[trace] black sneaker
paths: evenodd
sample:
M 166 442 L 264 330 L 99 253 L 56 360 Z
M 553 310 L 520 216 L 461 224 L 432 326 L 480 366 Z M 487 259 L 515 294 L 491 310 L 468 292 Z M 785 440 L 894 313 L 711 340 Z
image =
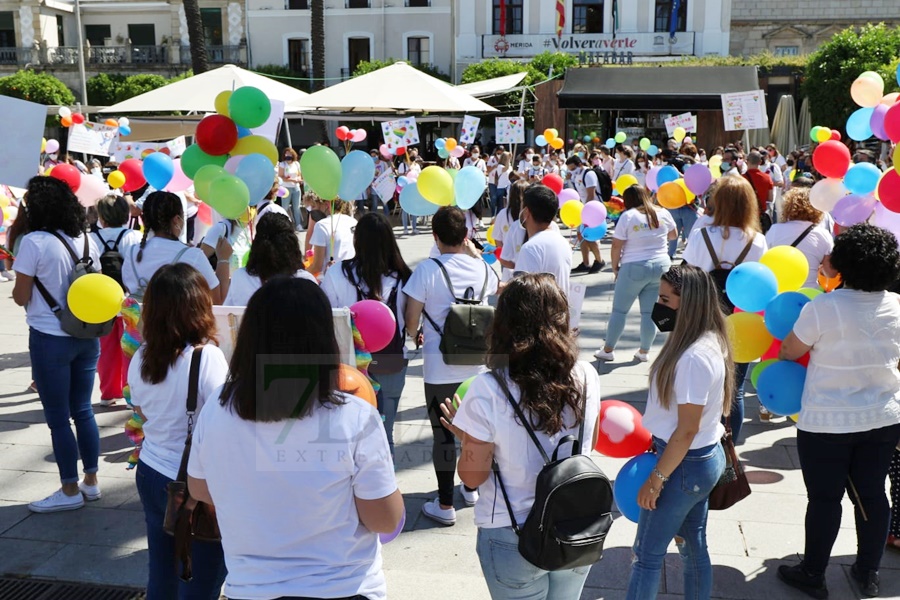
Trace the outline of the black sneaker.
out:
M 581 273 L 585 273 L 589 272 L 589 267 L 583 263 L 580 264 L 580 265 L 572 269 L 571 272 L 572 274 Z
M 862 572 L 855 563 L 851 568 L 851 578 L 858 586 L 861 594 L 866 597 L 872 598 L 879 596 L 879 583 L 880 583 L 878 571 L 872 571 Z
M 799 590 L 816 599 L 823 600 L 828 597 L 828 591 L 826 587 L 824 575 L 816 575 L 808 572 L 802 563 L 794 566 L 782 565 L 778 567 L 778 577 L 786 584 Z
M 605 267 L 605 261 L 595 261 L 588 271 L 589 274 L 595 274 L 600 272 L 603 267 Z

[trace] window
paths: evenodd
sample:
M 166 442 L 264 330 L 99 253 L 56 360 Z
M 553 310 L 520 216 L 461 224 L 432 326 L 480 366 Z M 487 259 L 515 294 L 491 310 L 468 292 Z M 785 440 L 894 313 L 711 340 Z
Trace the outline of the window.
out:
M 309 9 L 309 4 L 308 0 L 286 0 L 286 8 L 290 10 L 305 10 Z
M 603 0 L 575 0 L 573 4 L 573 33 L 603 33 Z
M 203 25 L 206 44 L 209 46 L 223 46 L 222 14 L 220 8 L 201 8 L 201 18 Z
M 774 54 L 777 56 L 794 56 L 799 55 L 799 46 L 776 46 Z
M 293 71 L 304 75 L 308 75 L 310 68 L 310 41 L 307 39 L 288 39 L 288 62 L 289 68 Z
M 523 0 L 506 0 L 505 31 L 502 30 L 500 0 L 493 0 L 493 35 L 522 34 L 523 30 Z
M 673 10 L 673 4 L 678 3 L 677 19 L 675 31 L 686 32 L 687 10 L 687 4 L 688 0 L 656 0 L 655 17 L 655 32 L 666 32 L 670 31 L 670 21 Z
M 61 47 L 65 46 L 64 23 L 62 15 L 56 15 L 57 41 L 57 45 Z
M 369 0 L 346 0 L 346 8 L 369 8 Z
M 421 66 L 431 64 L 430 53 L 430 39 L 427 37 L 409 37 L 407 40 L 407 57 L 411 65 L 416 66 Z
M 430 0 L 406 0 L 406 7 L 430 7 Z
M 154 24 L 128 24 L 128 36 L 133 46 L 151 46 L 156 45 L 155 30 Z
M 14 20 L 13 12 L 9 11 L 0 11 L 0 47 L 5 48 L 15 48 L 16 44 Z
M 349 62 L 348 66 L 351 74 L 361 62 L 370 60 L 370 38 L 365 38 L 352 38 L 348 39 L 348 54 Z
M 110 25 L 85 25 L 85 39 L 90 43 L 91 47 L 101 47 L 105 45 L 105 40 L 111 38 L 111 29 Z

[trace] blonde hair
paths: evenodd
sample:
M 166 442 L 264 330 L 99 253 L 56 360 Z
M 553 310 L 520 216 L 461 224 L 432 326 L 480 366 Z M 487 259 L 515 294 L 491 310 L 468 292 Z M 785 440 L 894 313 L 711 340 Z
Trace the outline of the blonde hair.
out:
M 809 188 L 797 187 L 791 189 L 785 194 L 782 218 L 782 222 L 793 221 L 807 221 L 816 224 L 820 223 L 824 217 L 823 213 L 814 207 L 809 200 Z
M 501 154 L 498 160 L 499 164 L 505 166 L 503 167 L 507 167 L 510 165 L 511 157 L 511 153 L 504 150 Z
M 715 205 L 713 226 L 721 228 L 722 239 L 727 239 L 730 235 L 729 227 L 734 227 L 743 231 L 745 235 L 750 236 L 760 231 L 759 220 L 759 210 L 756 193 L 750 183 L 742 177 L 732 176 L 722 176 L 711 194 Z

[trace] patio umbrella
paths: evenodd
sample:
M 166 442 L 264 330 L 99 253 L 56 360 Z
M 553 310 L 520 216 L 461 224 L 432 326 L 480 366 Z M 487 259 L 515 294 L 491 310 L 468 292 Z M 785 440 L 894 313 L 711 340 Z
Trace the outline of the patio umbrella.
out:
M 809 144 L 810 141 L 808 136 L 812 126 L 811 114 L 810 111 L 808 98 L 804 97 L 800 107 L 797 129 L 798 131 L 798 142 L 801 144 Z
M 779 100 L 775 115 L 771 132 L 771 140 L 779 149 L 783 153 L 788 153 L 798 146 L 798 134 L 796 125 L 797 121 L 796 115 L 795 104 L 793 97 L 789 95 L 784 95 Z

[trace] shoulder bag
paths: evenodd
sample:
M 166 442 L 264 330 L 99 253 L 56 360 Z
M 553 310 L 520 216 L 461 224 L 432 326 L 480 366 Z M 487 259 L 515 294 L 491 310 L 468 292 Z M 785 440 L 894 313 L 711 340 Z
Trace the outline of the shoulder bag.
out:
M 737 456 L 732 437 L 732 430 L 726 423 L 726 431 L 721 440 L 722 445 L 725 453 L 726 465 L 724 472 L 710 494 L 709 499 L 709 510 L 724 510 L 732 506 L 750 495 L 751 491 L 746 474 Z

